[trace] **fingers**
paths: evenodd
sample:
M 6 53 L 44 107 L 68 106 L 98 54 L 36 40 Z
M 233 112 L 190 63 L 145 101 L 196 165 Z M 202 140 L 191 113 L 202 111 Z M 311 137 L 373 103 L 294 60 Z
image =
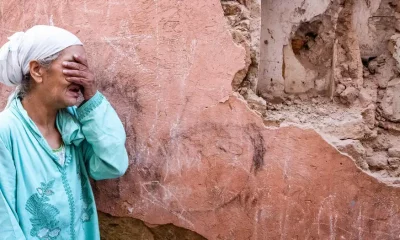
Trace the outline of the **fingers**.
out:
M 87 67 L 88 67 L 88 63 L 86 57 L 81 56 L 76 54 L 73 55 L 75 61 Z
M 62 63 L 63 69 L 62 71 L 65 76 L 65 80 L 73 84 L 77 84 L 77 85 L 81 86 L 81 90 L 83 94 L 84 100 L 88 100 L 96 94 L 97 90 L 95 83 L 95 78 L 93 72 L 89 69 L 88 64 L 86 57 L 77 55 L 75 54 L 73 57 L 74 61 L 66 61 Z
M 87 69 L 87 66 L 84 65 L 76 62 L 72 62 L 64 61 L 62 64 L 63 68 L 64 67 L 69 69 L 82 70 L 80 71 L 85 70 Z
M 71 77 L 77 77 L 88 78 L 88 73 L 85 71 L 76 70 L 68 69 L 64 69 L 63 71 L 64 75 Z
M 80 85 L 84 87 L 88 84 L 87 83 L 86 79 L 78 77 L 66 77 L 65 79 L 70 82 L 75 84 Z
M 94 82 L 90 81 L 86 81 L 88 80 L 83 78 L 77 77 L 66 77 L 66 80 L 70 82 L 71 83 L 81 86 L 81 90 L 83 94 L 84 99 L 87 100 L 88 100 L 96 94 L 97 90 L 96 86 L 95 86 Z

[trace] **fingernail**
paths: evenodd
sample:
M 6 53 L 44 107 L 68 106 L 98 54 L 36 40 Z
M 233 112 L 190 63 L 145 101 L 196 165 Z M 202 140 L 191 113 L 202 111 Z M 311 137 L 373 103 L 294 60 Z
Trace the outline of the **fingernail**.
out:
M 67 74 L 67 70 L 66 70 L 61 71 L 65 74 L 66 72 Z
M 62 64 L 63 66 L 67 66 L 68 64 L 65 60 Z

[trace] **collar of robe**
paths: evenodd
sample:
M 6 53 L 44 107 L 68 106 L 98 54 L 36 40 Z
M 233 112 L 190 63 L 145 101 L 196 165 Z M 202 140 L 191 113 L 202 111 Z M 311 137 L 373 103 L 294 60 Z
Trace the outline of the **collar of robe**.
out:
M 56 125 L 62 137 L 64 144 L 67 146 L 72 144 L 76 146 L 79 146 L 85 138 L 80 124 L 76 117 L 75 111 L 75 107 L 69 107 L 61 110 L 57 114 L 56 121 Z M 27 128 L 35 137 L 38 141 L 45 149 L 52 157 L 54 155 L 50 147 L 45 140 L 36 125 L 28 115 L 26 111 L 23 107 L 21 102 L 19 98 L 16 98 L 11 102 L 10 107 L 11 111 L 24 123 Z

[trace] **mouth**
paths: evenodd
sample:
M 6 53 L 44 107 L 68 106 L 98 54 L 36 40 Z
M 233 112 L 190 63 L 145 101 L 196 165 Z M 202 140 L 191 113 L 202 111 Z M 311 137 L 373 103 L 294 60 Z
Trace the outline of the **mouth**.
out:
M 72 85 L 68 88 L 68 92 L 75 97 L 79 97 L 80 91 L 80 86 L 76 85 Z

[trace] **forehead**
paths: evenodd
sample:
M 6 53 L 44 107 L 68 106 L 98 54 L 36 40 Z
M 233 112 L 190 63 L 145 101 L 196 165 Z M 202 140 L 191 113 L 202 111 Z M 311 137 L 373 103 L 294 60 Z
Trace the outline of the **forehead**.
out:
M 71 46 L 65 49 L 60 53 L 59 58 L 65 60 L 69 59 L 73 59 L 73 55 L 87 56 L 86 55 L 86 53 L 84 47 L 80 45 L 74 45 L 76 46 Z

